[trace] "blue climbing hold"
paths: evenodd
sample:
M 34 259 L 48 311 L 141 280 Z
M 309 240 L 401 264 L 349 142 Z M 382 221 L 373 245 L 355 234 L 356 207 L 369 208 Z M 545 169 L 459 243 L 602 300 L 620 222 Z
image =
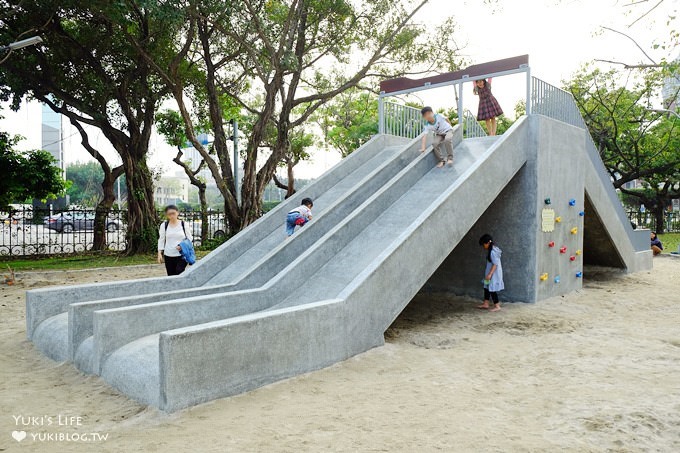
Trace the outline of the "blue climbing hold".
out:
M 576 204 L 576 200 L 572 198 L 572 199 L 569 200 L 569 206 L 575 206 Z
M 560 283 L 560 276 L 556 276 L 554 279 L 554 281 L 556 284 Z
M 580 211 L 579 214 L 579 216 L 583 217 L 584 215 L 585 217 L 585 211 Z
M 579 272 L 575 272 L 577 273 L 575 274 L 577 278 L 582 278 L 583 276 L 583 274 L 580 270 Z

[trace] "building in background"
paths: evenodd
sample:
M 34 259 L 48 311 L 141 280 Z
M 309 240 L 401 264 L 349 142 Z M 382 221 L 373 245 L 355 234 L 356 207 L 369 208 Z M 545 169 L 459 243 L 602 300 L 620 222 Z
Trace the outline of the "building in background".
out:
M 182 161 L 189 163 L 192 169 L 196 169 L 202 160 L 202 157 L 198 151 L 189 143 L 187 143 L 187 147 L 182 149 L 183 155 Z M 197 176 L 205 181 L 208 186 L 217 186 L 211 172 L 207 165 L 206 164 Z M 204 145 L 208 145 L 211 141 L 211 137 L 204 133 L 197 135 L 198 142 Z
M 157 207 L 161 208 L 170 204 L 186 203 L 189 202 L 189 182 L 186 176 L 163 176 L 155 183 L 154 201 Z
M 65 173 L 65 161 L 63 145 L 62 122 L 62 118 L 61 114 L 54 112 L 51 108 L 42 103 L 42 124 L 41 149 L 49 152 L 56 159 L 56 164 L 62 171 L 63 176 Z
M 674 111 L 678 111 L 678 97 L 680 90 L 680 72 L 676 72 L 676 73 L 665 78 L 662 89 L 662 95 L 664 108 Z M 676 64 L 680 64 L 680 56 L 675 61 Z
M 62 178 L 66 178 L 65 170 L 66 166 L 63 144 L 62 115 L 55 112 L 45 104 L 41 104 L 41 149 L 50 153 L 55 158 L 55 165 L 61 170 Z M 69 195 L 50 200 L 46 203 L 39 200 L 33 200 L 33 204 L 34 208 L 50 209 L 62 209 L 68 207 L 69 203 Z

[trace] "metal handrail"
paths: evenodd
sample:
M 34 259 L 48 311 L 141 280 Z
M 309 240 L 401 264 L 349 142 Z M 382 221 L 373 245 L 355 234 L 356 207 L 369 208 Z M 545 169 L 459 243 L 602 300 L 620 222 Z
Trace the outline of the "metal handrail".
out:
M 420 110 L 416 108 L 402 104 L 390 102 L 384 102 L 381 109 L 382 113 L 380 119 L 380 133 L 383 133 L 412 139 L 417 137 L 423 132 L 424 124 Z
M 531 97 L 530 112 L 534 114 L 540 114 L 572 125 L 583 129 L 587 129 L 585 122 L 575 101 L 571 93 L 535 77 L 532 77 L 531 90 Z
M 483 137 L 487 136 L 485 129 L 480 125 L 474 114 L 465 108 L 463 118 L 464 118 L 463 125 L 463 138 L 476 138 Z

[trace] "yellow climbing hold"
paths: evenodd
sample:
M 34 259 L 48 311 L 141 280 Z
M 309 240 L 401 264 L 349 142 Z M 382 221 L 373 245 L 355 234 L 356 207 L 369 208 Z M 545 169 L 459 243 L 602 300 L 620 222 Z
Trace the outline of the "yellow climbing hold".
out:
M 570 230 L 570 231 L 572 235 L 574 235 L 578 233 L 578 229 L 579 228 L 575 227 Z
M 562 221 L 561 216 L 560 218 L 559 216 L 555 218 L 555 222 L 560 223 L 561 223 L 561 219 Z
M 580 254 L 581 256 L 582 252 L 580 249 L 575 251 L 575 255 L 579 256 Z
M 549 276 L 548 273 L 544 273 L 540 275 L 540 279 L 541 281 L 545 281 L 547 280 Z

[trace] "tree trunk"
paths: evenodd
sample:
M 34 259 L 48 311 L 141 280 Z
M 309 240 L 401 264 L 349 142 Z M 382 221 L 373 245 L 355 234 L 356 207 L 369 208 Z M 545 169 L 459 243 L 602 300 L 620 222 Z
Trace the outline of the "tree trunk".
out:
M 136 159 L 127 154 L 125 161 L 125 172 L 128 190 L 127 231 L 126 235 L 127 243 L 126 254 L 131 255 L 138 253 L 149 253 L 157 250 L 158 227 L 159 221 L 154 202 L 154 189 L 152 176 L 145 159 Z
M 199 196 L 200 202 L 201 224 L 201 242 L 203 245 L 208 238 L 208 207 L 206 193 L 206 185 L 202 184 L 201 186 L 198 186 Z
M 122 166 L 119 166 L 108 172 L 108 167 L 104 169 L 104 178 L 101 184 L 103 191 L 103 198 L 100 200 L 95 209 L 93 250 L 98 251 L 103 251 L 107 249 L 107 218 L 115 200 L 114 185 L 117 178 L 122 174 L 123 170 Z
M 656 228 L 656 233 L 663 234 L 665 229 L 665 204 L 663 199 L 657 198 L 655 201 L 655 205 L 653 209 L 653 213 L 655 218 Z
M 287 184 L 287 191 L 285 199 L 287 199 L 296 193 L 295 185 L 294 172 L 294 164 L 290 159 L 287 163 L 287 175 L 288 179 Z

